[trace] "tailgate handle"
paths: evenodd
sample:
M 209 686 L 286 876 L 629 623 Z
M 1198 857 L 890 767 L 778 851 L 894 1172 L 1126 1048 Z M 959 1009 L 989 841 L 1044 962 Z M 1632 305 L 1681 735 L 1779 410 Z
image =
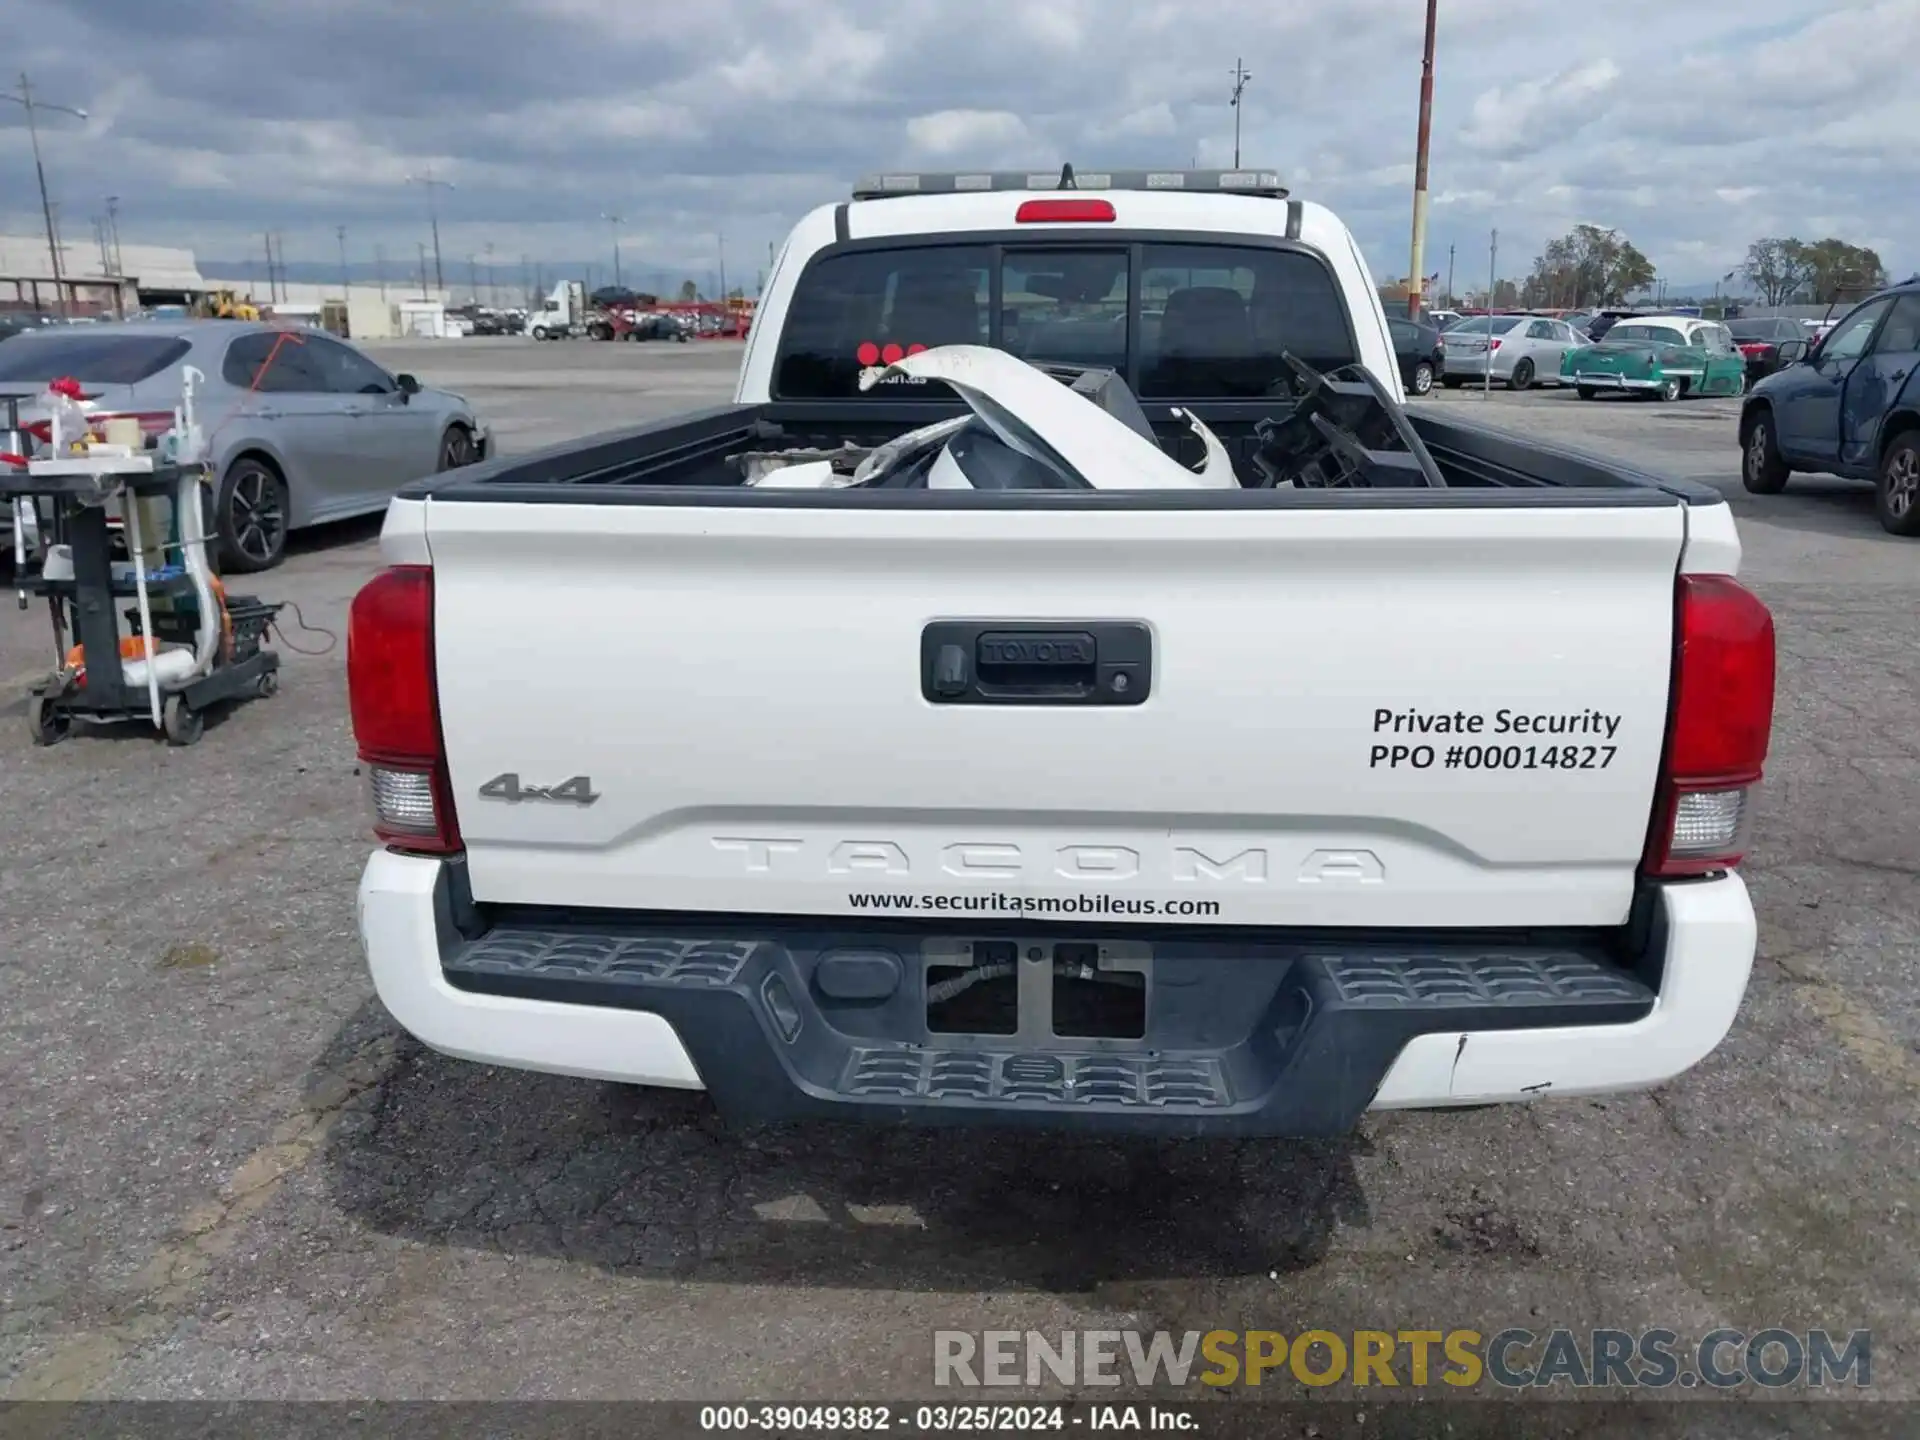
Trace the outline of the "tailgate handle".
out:
M 1029 704 L 1126 706 L 1144 702 L 1150 686 L 1151 638 L 1147 627 L 1137 622 L 1012 622 L 1002 621 L 939 621 L 925 627 L 922 644 L 922 688 L 924 698 L 935 704 Z

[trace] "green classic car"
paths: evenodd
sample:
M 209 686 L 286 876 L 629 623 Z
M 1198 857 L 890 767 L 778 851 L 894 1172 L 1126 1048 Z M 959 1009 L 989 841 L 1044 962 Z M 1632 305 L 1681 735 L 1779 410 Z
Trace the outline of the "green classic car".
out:
M 1741 395 L 1746 388 L 1746 362 L 1724 325 L 1688 316 L 1642 316 L 1620 321 L 1607 331 L 1603 341 L 1566 352 L 1561 365 L 1561 383 L 1573 385 L 1582 400 L 1593 400 L 1602 389 L 1650 394 L 1665 402 L 1693 395 Z

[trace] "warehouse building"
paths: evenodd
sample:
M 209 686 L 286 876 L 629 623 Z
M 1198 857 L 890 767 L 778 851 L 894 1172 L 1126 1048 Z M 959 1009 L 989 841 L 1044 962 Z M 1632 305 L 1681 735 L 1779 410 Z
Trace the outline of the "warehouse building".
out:
M 135 314 L 143 305 L 190 304 L 208 289 L 190 249 L 130 244 L 111 247 L 62 243 L 57 281 L 45 235 L 0 235 L 0 312 L 61 316 L 63 295 L 66 313 L 103 320 Z
M 192 306 L 221 291 L 285 320 L 325 325 L 356 338 L 375 339 L 401 335 L 417 328 L 411 313 L 424 301 L 451 302 L 448 290 L 401 283 L 310 284 L 276 279 L 271 286 L 253 276 L 237 279 L 202 275 L 192 250 L 149 245 L 61 245 L 60 278 L 55 278 L 44 235 L 0 235 L 0 313 L 107 320 L 131 317 L 160 306 Z

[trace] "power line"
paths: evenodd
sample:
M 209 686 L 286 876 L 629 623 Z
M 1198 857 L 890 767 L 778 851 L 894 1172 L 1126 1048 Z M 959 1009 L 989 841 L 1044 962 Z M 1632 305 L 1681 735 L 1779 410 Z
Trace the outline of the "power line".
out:
M 105 198 L 106 217 L 113 258 L 113 273 L 117 276 L 124 276 L 124 263 L 117 226 L 117 218 L 119 197 L 110 195 Z
M 63 274 L 59 243 L 38 138 L 36 111 L 42 109 L 53 110 L 72 115 L 84 121 L 89 118 L 87 110 L 38 99 L 33 93 L 28 75 L 24 71 L 20 74 L 17 92 L 0 90 L 0 97 L 22 105 L 28 122 L 56 292 L 62 315 L 70 316 L 71 309 Z
M 620 289 L 621 281 L 620 227 L 623 222 L 624 217 L 618 214 L 603 212 L 601 218 L 609 222 L 612 235 L 613 261 L 613 288 Z
M 445 289 L 435 194 L 436 189 L 455 189 L 453 182 L 434 177 L 430 165 L 419 176 L 409 175 L 405 177 L 406 183 L 422 185 L 426 193 L 433 241 L 435 283 L 437 288 Z

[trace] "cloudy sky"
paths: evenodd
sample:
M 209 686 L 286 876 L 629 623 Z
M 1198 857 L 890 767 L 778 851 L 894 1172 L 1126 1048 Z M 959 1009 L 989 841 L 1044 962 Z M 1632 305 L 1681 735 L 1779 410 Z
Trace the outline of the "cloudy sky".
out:
M 1242 153 L 1348 219 L 1379 278 L 1406 272 L 1423 5 L 1405 0 L 521 0 L 0 0 L 10 71 L 25 67 L 45 98 L 88 108 L 90 121 L 45 116 L 42 142 L 66 239 L 83 244 L 107 193 L 119 195 L 121 240 L 189 245 L 206 259 L 258 256 L 261 230 L 281 231 L 289 259 L 334 262 L 341 224 L 353 259 L 410 268 L 427 232 L 425 194 L 406 177 L 430 172 L 455 186 L 437 195 L 449 282 L 465 285 L 465 258 L 491 244 L 504 276 L 523 257 L 611 269 L 610 212 L 622 214 L 628 280 L 709 276 L 723 244 L 731 281 L 748 280 L 793 219 L 868 169 L 1223 164 L 1231 157 L 1230 69 L 1240 56 L 1249 68 Z M 1833 235 L 1877 248 L 1899 276 L 1920 267 L 1919 4 L 1914 0 L 1596 0 L 1441 0 L 1432 161 L 1431 270 L 1455 254 L 1461 288 L 1487 274 L 1489 230 L 1499 228 L 1499 272 L 1522 274 L 1543 242 L 1581 220 L 1620 227 L 1674 283 L 1712 282 L 1762 234 Z M 41 229 L 20 107 L 0 106 L 0 222 L 10 234 Z

